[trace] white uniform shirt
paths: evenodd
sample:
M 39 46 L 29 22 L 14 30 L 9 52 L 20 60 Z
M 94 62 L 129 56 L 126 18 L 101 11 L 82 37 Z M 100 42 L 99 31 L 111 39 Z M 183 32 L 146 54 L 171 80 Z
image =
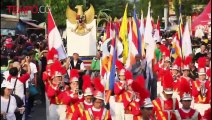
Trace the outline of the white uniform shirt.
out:
M 16 120 L 16 118 L 14 113 L 17 107 L 16 100 L 14 96 L 11 96 L 10 104 L 9 107 L 8 112 L 6 116 L 7 120 Z M 1 112 L 6 112 L 7 111 L 7 107 L 8 105 L 9 99 L 5 99 L 5 98 L 1 96 Z

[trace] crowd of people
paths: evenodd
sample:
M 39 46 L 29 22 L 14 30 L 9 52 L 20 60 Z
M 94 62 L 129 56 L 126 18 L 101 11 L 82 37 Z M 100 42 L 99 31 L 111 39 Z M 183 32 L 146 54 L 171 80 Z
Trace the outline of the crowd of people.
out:
M 31 112 L 34 104 L 40 100 L 46 103 L 46 116 L 47 120 L 111 120 L 180 120 L 184 119 L 201 120 L 207 120 L 211 119 L 211 73 L 211 40 L 206 36 L 194 39 L 202 45 L 196 46 L 196 42 L 192 42 L 193 46 L 193 54 L 182 59 L 180 56 L 173 58 L 170 54 L 172 50 L 171 46 L 173 38 L 169 36 L 164 37 L 161 42 L 156 42 L 156 51 L 157 56 L 153 66 L 153 78 L 147 80 L 147 68 L 145 56 L 135 55 L 136 62 L 130 69 L 126 69 L 121 61 L 116 61 L 116 76 L 114 84 L 114 91 L 106 90 L 103 82 L 103 78 L 100 73 L 101 55 L 101 46 L 98 46 L 99 49 L 96 56 L 93 59 L 89 70 L 86 68 L 78 53 L 74 53 L 72 56 L 59 61 L 59 54 L 55 48 L 48 49 L 47 41 L 43 35 L 32 34 L 28 37 L 23 35 L 18 35 L 13 38 L 10 34 L 7 36 L 1 36 L 1 65 L 1 119 L 14 120 L 31 119 Z M 108 100 L 108 95 L 110 95 Z

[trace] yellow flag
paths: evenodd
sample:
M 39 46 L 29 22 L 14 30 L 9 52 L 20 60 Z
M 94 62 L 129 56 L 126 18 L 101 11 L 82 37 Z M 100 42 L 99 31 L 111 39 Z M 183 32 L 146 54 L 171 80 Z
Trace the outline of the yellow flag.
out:
M 128 29 L 127 26 L 128 28 L 128 23 L 127 12 L 128 4 L 126 4 L 126 5 L 123 17 L 122 16 L 122 21 L 120 29 L 119 36 L 122 40 L 123 48 L 124 46 L 123 53 L 123 62 L 125 65 L 128 55 L 128 39 L 127 41 L 128 36 L 127 38 L 128 33 Z

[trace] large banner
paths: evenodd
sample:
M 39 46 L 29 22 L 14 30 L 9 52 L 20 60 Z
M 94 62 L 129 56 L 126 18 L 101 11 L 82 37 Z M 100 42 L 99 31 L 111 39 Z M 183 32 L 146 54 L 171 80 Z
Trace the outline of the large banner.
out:
M 85 34 L 77 34 L 76 31 L 77 25 L 75 24 L 70 23 L 68 19 L 66 21 L 67 29 L 66 27 L 67 41 L 67 52 L 68 56 L 72 56 L 74 54 L 72 53 L 77 53 L 81 56 L 96 56 L 96 20 L 94 19 L 90 24 L 86 24 L 86 30 Z

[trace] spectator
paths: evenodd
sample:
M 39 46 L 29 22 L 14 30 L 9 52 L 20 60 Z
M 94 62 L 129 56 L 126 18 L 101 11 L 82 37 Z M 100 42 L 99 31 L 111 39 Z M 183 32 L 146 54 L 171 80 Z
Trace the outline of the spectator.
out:
M 83 72 L 87 69 L 85 69 L 83 61 L 79 59 L 79 54 L 78 53 L 74 53 L 73 56 L 73 58 L 70 62 L 70 64 L 71 68 L 69 69 L 77 69 L 79 73 L 79 77 L 80 75 L 79 80 L 79 89 L 81 90 L 82 89 L 83 79 L 82 81 L 82 76 L 83 76 L 85 72 Z
M 17 110 L 17 106 L 15 97 L 11 95 L 13 87 L 13 86 L 10 82 L 6 81 L 4 81 L 1 85 L 1 119 L 4 118 L 2 119 L 12 120 L 16 120 L 15 111 Z
M 93 58 L 91 65 L 92 75 L 92 77 L 98 77 L 100 72 L 100 61 L 101 53 L 99 52 L 97 52 L 97 56 Z
M 195 65 L 195 61 L 192 61 L 190 64 L 190 72 L 189 76 L 192 80 L 196 80 L 197 77 L 198 79 L 198 71 Z
M 27 58 L 29 59 L 30 71 L 31 71 L 29 83 L 29 90 L 31 86 L 34 87 L 34 86 L 37 87 L 37 71 L 38 73 L 36 65 L 33 61 L 34 55 L 32 52 L 28 54 Z M 29 117 L 31 117 L 30 112 L 31 114 L 31 109 L 33 108 L 35 97 L 34 95 L 29 95 L 27 107 L 26 114 L 27 115 L 26 118 Z
M 206 49 L 206 45 L 204 44 L 203 43 L 200 47 L 200 52 L 198 52 L 194 57 L 195 62 L 196 61 L 201 57 L 206 57 L 207 56 Z
M 133 74 L 133 76 L 134 80 L 137 76 L 142 75 L 145 77 L 144 75 L 145 71 L 146 61 L 145 60 L 141 60 L 141 56 L 140 55 L 136 55 L 135 57 L 136 63 L 132 65 L 132 69 L 131 70 Z

